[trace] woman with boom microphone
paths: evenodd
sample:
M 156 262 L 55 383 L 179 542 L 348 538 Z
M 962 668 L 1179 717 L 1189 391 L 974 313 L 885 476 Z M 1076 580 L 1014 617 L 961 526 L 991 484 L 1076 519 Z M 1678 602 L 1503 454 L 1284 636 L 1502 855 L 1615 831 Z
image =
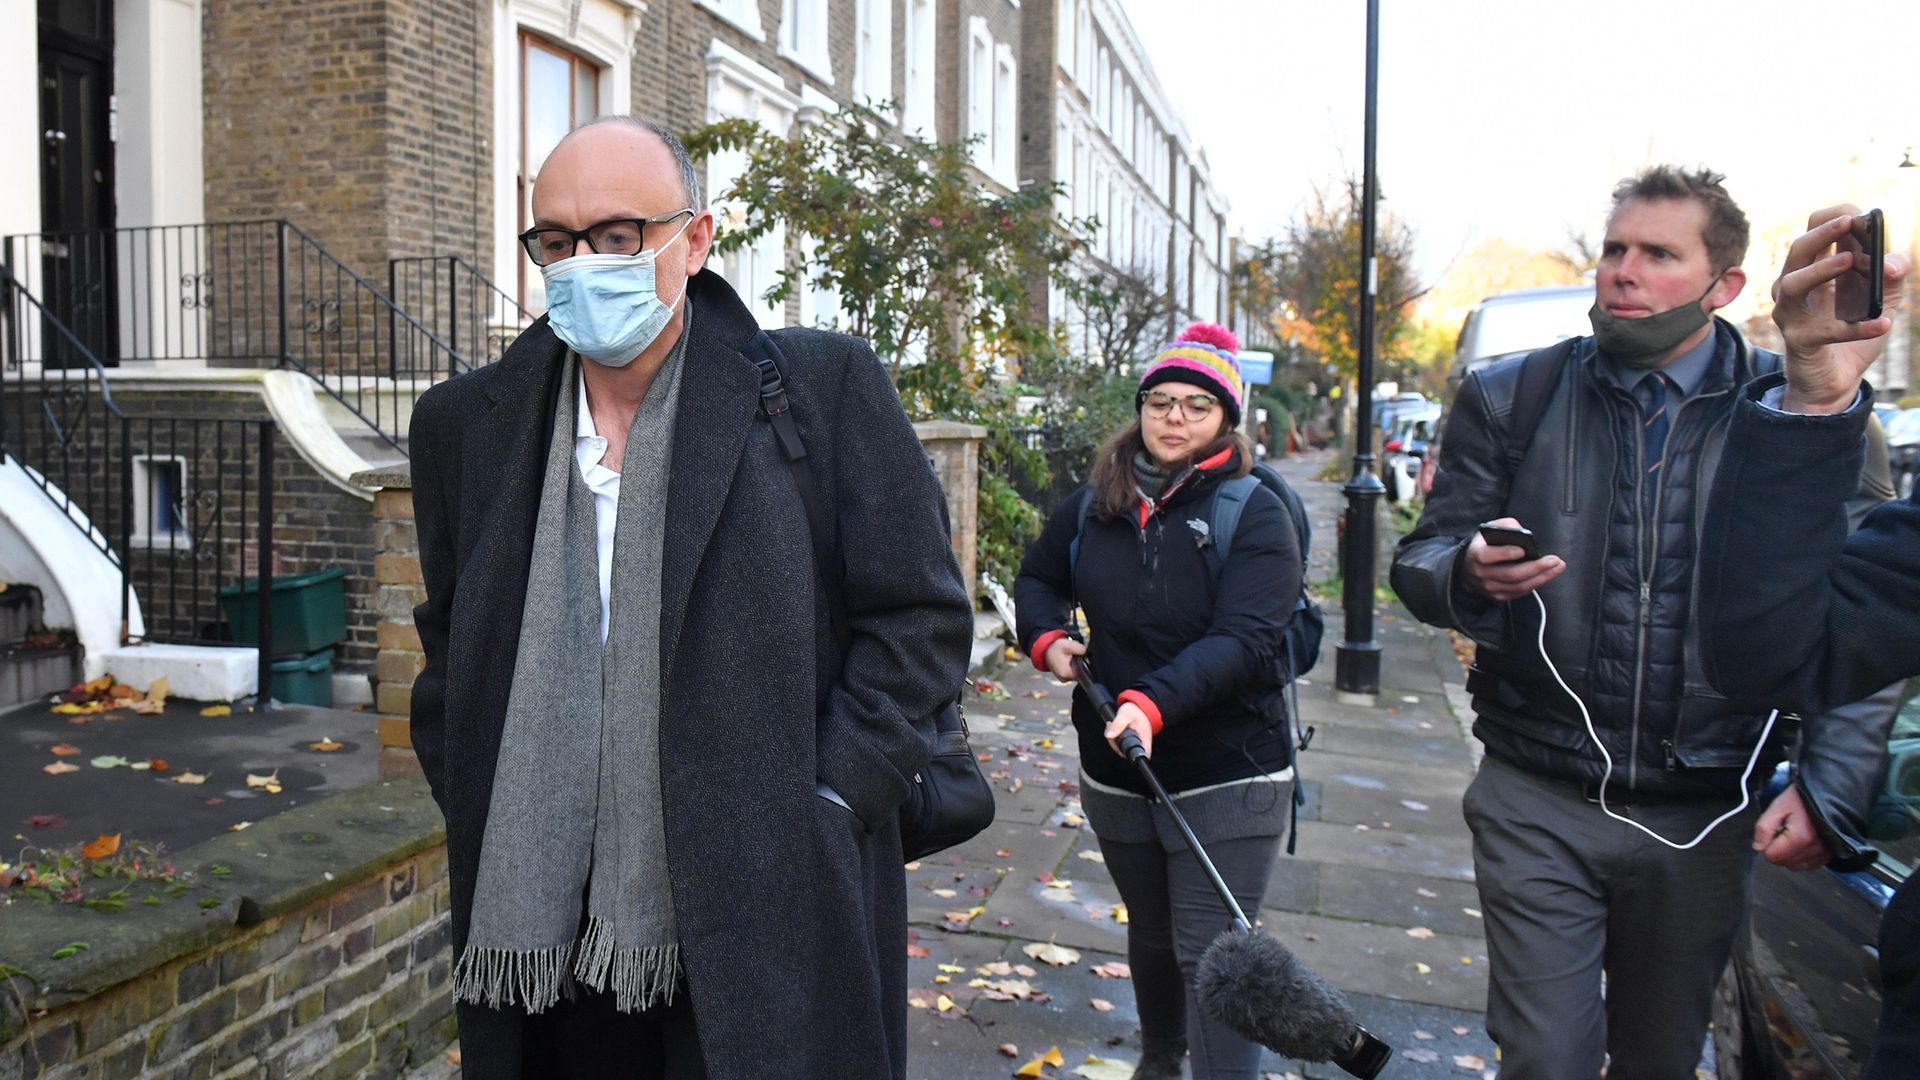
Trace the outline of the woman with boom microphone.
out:
M 1071 683 L 1074 658 L 1084 655 L 1098 684 L 1119 697 L 1114 723 L 1105 726 L 1085 694 L 1076 691 L 1072 716 L 1080 741 L 1082 803 L 1128 913 L 1128 952 L 1141 1022 L 1143 1056 L 1133 1080 L 1178 1080 L 1189 1052 L 1194 1080 L 1254 1080 L 1262 1049 L 1203 1014 L 1193 995 L 1194 975 L 1204 950 L 1233 921 L 1165 811 L 1149 802 L 1146 784 L 1117 748 L 1116 738 L 1129 727 L 1142 739 L 1157 773 L 1243 907 L 1253 911 L 1265 889 L 1292 804 L 1291 747 L 1282 699 L 1282 638 L 1301 585 L 1304 561 L 1294 525 L 1278 495 L 1247 478 L 1254 459 L 1250 445 L 1236 430 L 1244 405 L 1236 337 L 1223 327 L 1197 322 L 1159 353 L 1139 383 L 1137 417 L 1101 449 L 1090 482 L 1061 503 L 1025 555 L 1015 588 L 1019 638 L 1037 667 Z M 1222 495 L 1245 503 L 1228 536 L 1216 535 Z M 1091 641 L 1085 646 L 1072 635 L 1076 602 L 1086 613 Z

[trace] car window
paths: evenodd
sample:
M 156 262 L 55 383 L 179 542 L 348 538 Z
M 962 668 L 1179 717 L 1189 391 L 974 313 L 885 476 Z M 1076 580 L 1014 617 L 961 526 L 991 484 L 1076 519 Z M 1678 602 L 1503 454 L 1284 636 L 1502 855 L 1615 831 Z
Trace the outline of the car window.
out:
M 1907 698 L 1896 719 L 1889 736 L 1887 773 L 1871 811 L 1869 829 L 1870 839 L 1888 861 L 1904 874 L 1910 874 L 1920 862 L 1920 679 L 1909 681 Z
M 1908 409 L 1900 412 L 1885 425 L 1888 442 L 1893 445 L 1908 445 L 1920 442 L 1920 409 Z

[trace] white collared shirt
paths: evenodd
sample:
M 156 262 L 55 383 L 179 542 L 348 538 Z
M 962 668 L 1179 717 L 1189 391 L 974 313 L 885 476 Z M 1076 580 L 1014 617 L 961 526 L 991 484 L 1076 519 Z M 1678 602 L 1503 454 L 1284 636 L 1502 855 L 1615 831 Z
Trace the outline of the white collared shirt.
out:
M 577 379 L 578 387 L 577 423 L 575 454 L 582 477 L 593 495 L 596 514 L 596 538 L 602 643 L 606 642 L 610 624 L 610 584 L 621 474 L 602 465 L 608 448 L 608 440 L 598 434 L 589 408 L 583 375 Z

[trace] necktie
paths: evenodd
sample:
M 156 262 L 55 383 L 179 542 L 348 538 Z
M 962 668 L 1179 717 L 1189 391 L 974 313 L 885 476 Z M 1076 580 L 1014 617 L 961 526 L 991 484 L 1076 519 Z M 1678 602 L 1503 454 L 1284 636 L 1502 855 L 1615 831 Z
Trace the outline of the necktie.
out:
M 1662 469 L 1670 421 L 1667 403 L 1670 380 L 1663 373 L 1655 372 L 1642 378 L 1635 388 L 1634 395 L 1639 408 L 1642 431 L 1644 477 L 1643 492 L 1646 508 L 1651 511 L 1663 476 Z

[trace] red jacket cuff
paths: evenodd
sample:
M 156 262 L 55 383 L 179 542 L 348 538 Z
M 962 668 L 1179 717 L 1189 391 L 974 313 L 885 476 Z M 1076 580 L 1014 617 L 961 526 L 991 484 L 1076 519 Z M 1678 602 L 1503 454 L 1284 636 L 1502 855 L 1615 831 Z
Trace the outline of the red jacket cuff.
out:
M 1117 701 L 1121 704 L 1134 704 L 1147 716 L 1152 733 L 1157 737 L 1164 726 L 1159 706 L 1141 691 L 1130 689 L 1118 694 Z
M 1049 671 L 1044 659 L 1048 648 L 1056 641 L 1069 635 L 1065 630 L 1056 629 L 1046 632 L 1036 639 L 1030 653 L 1030 658 L 1037 669 L 1043 672 Z

